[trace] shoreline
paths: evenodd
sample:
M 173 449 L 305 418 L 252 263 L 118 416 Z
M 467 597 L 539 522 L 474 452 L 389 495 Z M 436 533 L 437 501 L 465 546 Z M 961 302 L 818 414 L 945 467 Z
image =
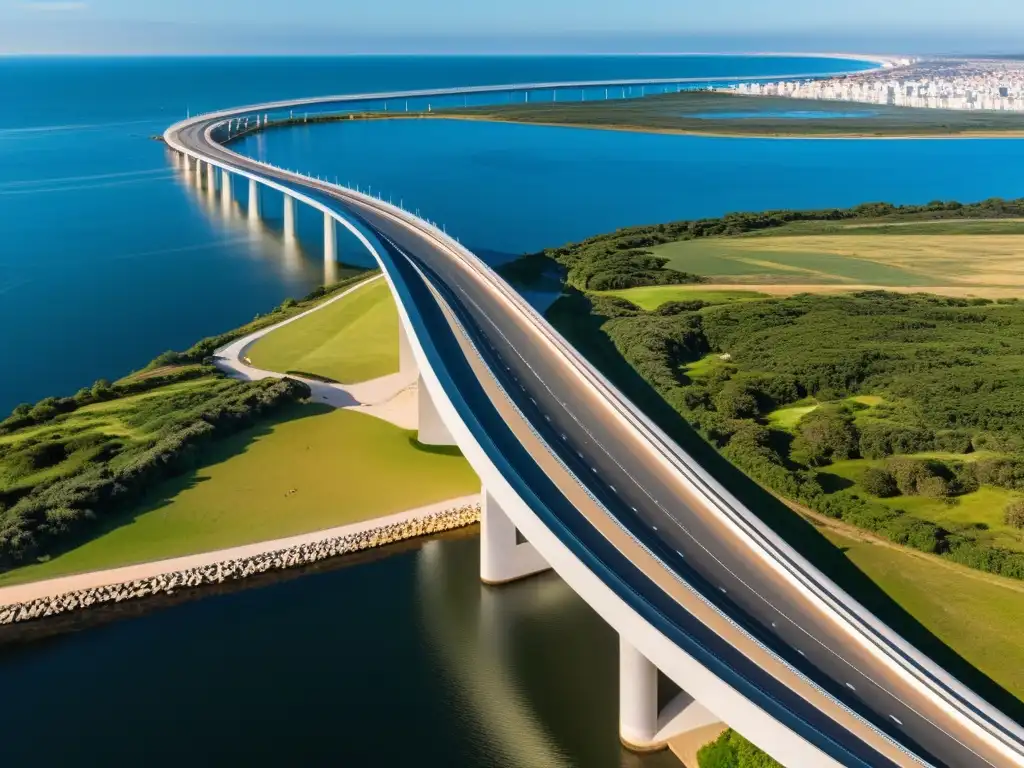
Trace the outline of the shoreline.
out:
M 473 495 L 448 500 L 365 521 L 303 534 L 194 555 L 60 577 L 0 588 L 0 627 L 45 619 L 100 606 L 137 600 L 201 586 L 242 580 L 256 575 L 299 567 L 365 550 L 470 526 L 480 521 L 480 495 Z
M 711 129 L 705 130 L 681 128 L 647 127 L 629 124 L 554 122 L 505 118 L 495 115 L 480 115 L 452 112 L 382 113 L 356 113 L 303 120 L 298 118 L 287 119 L 234 136 L 232 140 L 266 129 L 282 128 L 294 125 L 355 122 L 377 120 L 411 120 L 422 119 L 471 121 L 554 128 L 564 128 L 611 131 L 657 135 L 671 135 L 729 139 L 814 140 L 867 140 L 890 141 L 923 140 L 1007 140 L 1024 138 L 1024 129 L 989 131 L 965 131 L 954 133 L 908 134 L 882 134 L 850 133 L 817 134 L 801 133 L 745 133 Z
M 568 128 L 668 135 L 698 136 L 712 138 L 745 139 L 810 140 L 934 140 L 962 139 L 967 140 L 990 139 L 1013 139 L 1024 138 L 1024 129 L 1009 131 L 984 131 L 941 134 L 897 134 L 887 135 L 844 133 L 829 134 L 741 133 L 722 131 L 647 127 L 624 124 L 598 124 L 551 122 L 509 119 L 493 116 L 480 116 L 461 114 L 432 114 L 416 116 L 431 119 L 446 119 L 513 124 L 558 128 Z M 398 114 L 388 119 L 402 118 Z

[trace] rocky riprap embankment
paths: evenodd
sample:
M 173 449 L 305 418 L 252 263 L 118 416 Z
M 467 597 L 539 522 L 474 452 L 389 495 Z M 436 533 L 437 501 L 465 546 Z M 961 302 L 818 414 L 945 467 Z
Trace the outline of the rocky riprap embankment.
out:
M 9 625 L 59 615 L 89 607 L 122 602 L 159 594 L 171 594 L 176 590 L 240 580 L 254 575 L 306 565 L 341 555 L 360 551 L 418 537 L 452 530 L 480 522 L 480 508 L 478 504 L 446 510 L 405 521 L 283 549 L 122 583 L 84 589 L 10 605 L 0 608 L 0 625 Z

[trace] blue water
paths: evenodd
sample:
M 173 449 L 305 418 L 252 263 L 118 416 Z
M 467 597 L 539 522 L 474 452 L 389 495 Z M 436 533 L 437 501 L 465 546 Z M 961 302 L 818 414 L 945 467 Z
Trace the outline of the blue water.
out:
M 468 121 L 430 119 L 318 124 L 270 132 L 237 144 L 247 152 L 272 162 L 371 188 L 440 223 L 471 248 L 492 260 L 557 245 L 621 226 L 721 215 L 730 211 L 841 206 L 881 200 L 921 204 L 937 198 L 967 200 L 1024 195 L 1024 184 L 1017 169 L 1024 168 L 1024 142 L 1008 139 L 974 140 L 779 140 L 662 135 Z M 956 168 L 972 168 L 972 173 L 952 172 Z
M 791 74 L 845 70 L 868 65 L 828 59 L 713 57 L 390 57 L 222 59 L 152 59 L 0 58 L 0 361 L 0 414 L 22 401 L 71 392 L 99 377 L 114 378 L 140 366 L 166 348 L 183 348 L 198 338 L 239 324 L 290 296 L 305 294 L 325 279 L 318 252 L 287 254 L 274 236 L 253 235 L 205 213 L 203 205 L 173 177 L 161 145 L 147 139 L 187 113 L 287 97 L 495 83 L 635 78 Z
M 870 117 L 878 114 L 876 110 L 838 111 L 822 110 L 818 111 L 802 110 L 792 110 L 788 111 L 757 111 L 735 112 L 715 112 L 687 114 L 682 116 L 700 119 L 744 119 L 767 118 L 798 119 L 824 119 Z

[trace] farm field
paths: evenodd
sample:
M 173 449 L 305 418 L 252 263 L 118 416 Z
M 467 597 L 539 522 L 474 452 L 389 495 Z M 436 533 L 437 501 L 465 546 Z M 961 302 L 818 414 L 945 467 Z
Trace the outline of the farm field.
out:
M 722 237 L 668 243 L 652 248 L 654 254 L 668 259 L 667 268 L 699 274 L 718 287 L 729 284 L 749 285 L 752 290 L 764 291 L 770 284 L 805 290 L 824 286 L 853 289 L 872 287 L 902 289 L 914 288 L 929 292 L 994 297 L 1024 294 L 1024 261 L 1019 257 L 1024 247 L 1024 236 L 1012 234 L 878 234 L 862 226 L 857 233 Z
M 305 404 L 290 406 L 269 422 L 245 429 L 210 447 L 198 468 L 158 485 L 137 504 L 132 512 L 104 522 L 104 528 L 89 541 L 47 561 L 0 574 L 0 586 L 202 552 L 303 533 L 373 518 L 476 492 L 480 483 L 465 460 L 454 450 L 424 449 L 414 442 L 415 434 L 368 415 Z
M 378 280 L 309 315 L 271 332 L 252 345 L 246 353 L 253 365 L 259 368 L 284 373 L 311 374 L 346 384 L 362 382 L 398 371 L 398 315 L 386 282 Z

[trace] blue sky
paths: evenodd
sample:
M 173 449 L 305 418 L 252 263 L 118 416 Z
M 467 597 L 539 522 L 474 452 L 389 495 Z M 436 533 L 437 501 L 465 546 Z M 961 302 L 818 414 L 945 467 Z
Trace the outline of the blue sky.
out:
M 882 52 L 1015 52 L 1024 47 L 1024 0 L 795 0 L 512 0 L 124 0 L 0 0 L 0 53 L 49 52 L 122 53 L 196 53 L 513 52 L 655 52 L 709 50 L 844 50 Z

